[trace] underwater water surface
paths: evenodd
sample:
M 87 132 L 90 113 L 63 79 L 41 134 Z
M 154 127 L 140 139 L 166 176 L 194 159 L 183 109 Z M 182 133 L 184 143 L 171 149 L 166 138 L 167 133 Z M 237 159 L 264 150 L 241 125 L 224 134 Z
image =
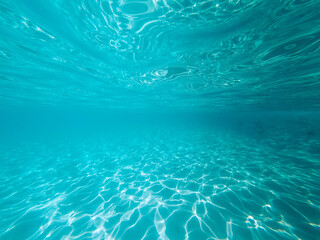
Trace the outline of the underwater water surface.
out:
M 158 240 L 320 240 L 320 0 L 46 0 L 0 0 L 0 240 L 58 239 Z
M 21 0 L 5 1 L 1 0 L 0 5 L 0 97 L 1 105 L 31 104 L 49 104 L 76 105 L 119 109 L 136 108 L 149 109 L 154 107 L 214 110 L 236 109 L 269 110 L 319 110 L 319 41 L 320 31 L 319 0 L 313 0 L 164 0 L 121 0 L 117 1 L 91 0 L 72 1 L 56 0 L 45 1 L 37 0 Z

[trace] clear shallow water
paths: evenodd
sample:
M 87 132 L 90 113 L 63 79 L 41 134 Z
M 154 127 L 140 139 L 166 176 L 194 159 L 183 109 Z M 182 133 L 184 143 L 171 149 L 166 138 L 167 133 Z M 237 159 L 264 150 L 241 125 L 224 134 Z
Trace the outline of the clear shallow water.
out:
M 320 195 L 319 181 L 320 177 L 320 147 L 319 142 L 320 132 L 314 119 L 305 116 L 293 121 L 291 117 L 282 117 L 273 115 L 232 120 L 223 117 L 224 123 L 219 120 L 212 119 L 209 125 L 198 120 L 198 126 L 165 124 L 160 126 L 146 127 L 144 123 L 133 128 L 115 124 L 105 129 L 101 125 L 90 134 L 75 134 L 69 129 L 71 135 L 59 134 L 58 138 L 51 132 L 59 129 L 46 126 L 47 133 L 31 131 L 34 138 L 25 136 L 14 144 L 2 144 L 0 151 L 1 160 L 0 195 L 0 239 L 202 239 L 319 239 Z M 30 134 L 25 131 L 19 134 Z
M 320 78 L 320 26 L 320 1 L 288 0 L 247 0 L 211 1 L 194 0 L 80 1 L 0 0 L 0 240 L 39 239 L 144 239 L 237 240 L 284 239 L 289 240 L 320 239 Z

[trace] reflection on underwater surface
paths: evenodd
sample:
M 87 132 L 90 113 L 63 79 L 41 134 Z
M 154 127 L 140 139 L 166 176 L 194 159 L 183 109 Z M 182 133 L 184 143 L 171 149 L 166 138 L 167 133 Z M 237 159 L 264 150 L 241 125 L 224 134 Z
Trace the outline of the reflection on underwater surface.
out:
M 319 68 L 320 62 L 319 42 L 320 30 L 319 0 L 189 0 L 125 0 L 117 1 L 95 0 L 64 1 L 60 0 L 22 0 L 6 1 L 0 0 L 0 105 L 13 105 L 41 103 L 52 105 L 81 105 L 117 109 L 121 108 L 148 109 L 156 107 L 215 110 L 233 109 L 294 110 L 319 110 L 320 94 Z
M 0 239 L 192 239 L 196 240 L 205 239 L 319 239 L 320 194 L 319 181 L 320 159 L 319 129 L 313 128 L 304 120 L 293 123 L 287 119 L 281 123 L 264 118 L 257 122 L 243 121 L 234 129 L 227 129 L 216 124 L 214 128 L 187 128 L 182 131 L 176 130 L 144 131 L 139 128 L 123 131 L 107 131 L 98 136 L 69 138 L 50 141 L 26 142 L 16 146 L 1 147 L 0 210 Z

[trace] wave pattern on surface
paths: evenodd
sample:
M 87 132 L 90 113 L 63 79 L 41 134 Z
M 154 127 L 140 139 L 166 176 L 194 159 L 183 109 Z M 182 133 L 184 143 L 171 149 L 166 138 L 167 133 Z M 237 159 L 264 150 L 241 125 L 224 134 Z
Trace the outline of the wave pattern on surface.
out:
M 0 101 L 5 104 L 18 104 L 39 102 L 53 105 L 66 104 L 71 105 L 78 104 L 114 108 L 145 108 L 157 106 L 188 108 L 221 109 L 238 108 L 291 110 L 293 106 L 297 109 L 319 109 L 319 67 L 320 63 L 319 52 L 320 30 L 319 1 L 289 0 L 278 1 L 274 0 L 231 0 L 227 1 L 185 0 L 181 1 L 169 0 L 152 0 L 120 1 L 90 0 L 72 1 L 51 0 L 45 2 L 38 0 L 27 1 L 18 0 L 14 1 L 0 1 Z

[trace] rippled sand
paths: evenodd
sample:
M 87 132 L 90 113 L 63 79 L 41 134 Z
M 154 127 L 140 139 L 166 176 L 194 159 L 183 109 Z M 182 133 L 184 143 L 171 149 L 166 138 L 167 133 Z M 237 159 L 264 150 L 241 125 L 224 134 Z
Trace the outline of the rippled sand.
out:
M 259 140 L 234 134 L 200 130 L 196 132 L 172 133 L 157 133 L 122 135 L 82 141 L 63 141 L 51 143 L 26 144 L 22 147 L 1 150 L 0 177 L 0 239 L 162 239 L 190 239 L 194 240 L 207 239 L 319 239 L 320 193 L 319 183 L 320 175 L 319 153 L 310 151 L 310 147 L 317 143 L 297 138 L 294 142 L 282 139 L 285 143 L 281 145 L 279 139 Z

